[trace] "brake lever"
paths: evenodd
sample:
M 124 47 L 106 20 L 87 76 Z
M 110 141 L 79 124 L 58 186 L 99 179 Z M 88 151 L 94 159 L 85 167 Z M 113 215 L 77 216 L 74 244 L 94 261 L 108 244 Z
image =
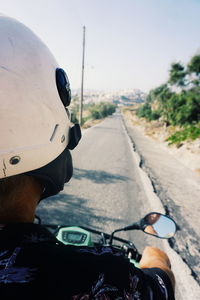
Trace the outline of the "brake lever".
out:
M 142 256 L 135 247 L 132 243 L 128 244 L 129 245 L 125 244 L 123 246 L 123 250 L 124 250 L 126 254 L 129 259 L 133 259 L 137 262 L 139 262 Z

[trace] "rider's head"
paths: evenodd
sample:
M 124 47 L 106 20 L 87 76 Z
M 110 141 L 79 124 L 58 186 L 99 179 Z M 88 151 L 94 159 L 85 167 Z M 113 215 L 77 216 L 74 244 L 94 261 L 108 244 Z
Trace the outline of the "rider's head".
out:
M 0 109 L 0 126 L 1 130 L 0 147 L 0 184 L 4 186 L 7 178 L 14 178 L 20 174 L 24 174 L 37 179 L 41 183 L 43 188 L 42 199 L 55 194 L 62 190 L 65 182 L 69 181 L 72 175 L 72 161 L 69 149 L 73 149 L 76 145 L 80 137 L 79 126 L 71 127 L 68 112 L 66 107 L 69 106 L 71 97 L 69 82 L 66 74 L 60 67 L 48 49 L 38 37 L 29 29 L 19 22 L 11 18 L 4 16 L 0 16 Z

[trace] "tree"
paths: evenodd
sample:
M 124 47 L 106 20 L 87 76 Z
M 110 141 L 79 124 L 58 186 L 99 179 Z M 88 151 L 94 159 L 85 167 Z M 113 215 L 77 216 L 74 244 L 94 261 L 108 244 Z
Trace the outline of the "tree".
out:
M 195 55 L 195 57 L 194 55 L 188 64 L 187 67 L 188 72 L 191 76 L 192 77 L 192 81 L 191 79 L 193 85 L 195 86 L 199 86 L 200 84 L 200 55 Z M 192 76 L 194 73 L 195 77 L 193 76 Z
M 169 80 L 165 83 L 150 91 L 147 96 L 147 100 L 145 104 L 137 110 L 137 115 L 140 117 L 144 117 L 150 120 L 158 118 L 159 115 L 167 125 L 190 126 L 197 126 L 200 121 L 200 54 L 192 57 L 186 68 L 181 64 L 177 62 L 172 64 L 169 74 Z M 173 92 L 172 86 L 176 86 L 179 90 L 177 89 Z
M 155 89 L 154 90 L 154 97 L 156 97 L 158 104 L 158 109 L 162 118 L 164 122 L 168 125 L 170 124 L 169 120 L 170 106 L 169 101 L 172 97 L 174 94 L 170 89 L 168 85 L 169 84 L 162 84 L 162 85 Z
M 189 63 L 188 62 L 187 68 L 189 72 L 193 72 L 194 73 L 198 76 L 200 76 L 200 55 L 196 55 L 194 56 L 193 56 Z
M 168 83 L 172 85 L 177 85 L 179 87 L 184 87 L 186 84 L 185 80 L 186 78 L 187 73 L 183 65 L 177 62 L 171 64 L 171 68 L 169 72 L 169 78 Z

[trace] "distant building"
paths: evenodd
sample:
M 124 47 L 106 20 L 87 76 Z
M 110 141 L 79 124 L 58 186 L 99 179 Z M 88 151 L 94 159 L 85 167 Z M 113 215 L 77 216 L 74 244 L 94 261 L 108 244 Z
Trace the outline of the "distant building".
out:
M 146 94 L 138 89 L 128 89 L 126 90 L 117 91 L 111 92 L 98 91 L 90 90 L 85 90 L 84 95 L 84 103 L 87 104 L 92 103 L 107 102 L 111 102 L 119 105 L 130 106 L 135 104 L 136 103 L 141 103 L 145 101 L 146 95 Z M 72 97 L 80 97 L 80 92 L 81 91 L 77 90 L 76 91 L 72 91 Z

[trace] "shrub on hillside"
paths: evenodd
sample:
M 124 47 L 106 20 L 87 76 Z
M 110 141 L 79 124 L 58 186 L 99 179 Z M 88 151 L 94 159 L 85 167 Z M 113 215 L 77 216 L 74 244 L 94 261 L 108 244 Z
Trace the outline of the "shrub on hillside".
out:
M 175 144 L 179 144 L 183 141 L 190 140 L 194 140 L 198 138 L 200 138 L 200 123 L 199 123 L 195 125 L 189 125 L 178 131 L 173 134 L 169 137 L 168 136 L 167 140 L 169 143 L 169 145 Z
M 156 120 L 160 118 L 160 114 L 159 111 L 152 111 L 151 106 L 148 102 L 144 104 L 138 108 L 136 112 L 137 116 L 141 118 L 142 117 L 148 119 L 149 121 Z
M 90 115 L 92 119 L 99 119 L 104 118 L 109 115 L 110 115 L 115 112 L 117 106 L 111 103 L 101 102 L 101 103 L 93 105 L 89 108 Z
M 194 139 L 199 137 L 200 107 L 200 55 L 195 55 L 190 61 L 187 66 L 184 66 L 178 62 L 173 63 L 169 72 L 169 78 L 167 82 L 150 91 L 146 99 L 146 103 L 137 110 L 137 115 L 151 121 L 151 120 L 155 120 L 161 117 L 162 121 L 168 126 L 172 125 L 182 129 L 172 135 L 169 139 L 170 143 L 174 143 L 190 139 Z

